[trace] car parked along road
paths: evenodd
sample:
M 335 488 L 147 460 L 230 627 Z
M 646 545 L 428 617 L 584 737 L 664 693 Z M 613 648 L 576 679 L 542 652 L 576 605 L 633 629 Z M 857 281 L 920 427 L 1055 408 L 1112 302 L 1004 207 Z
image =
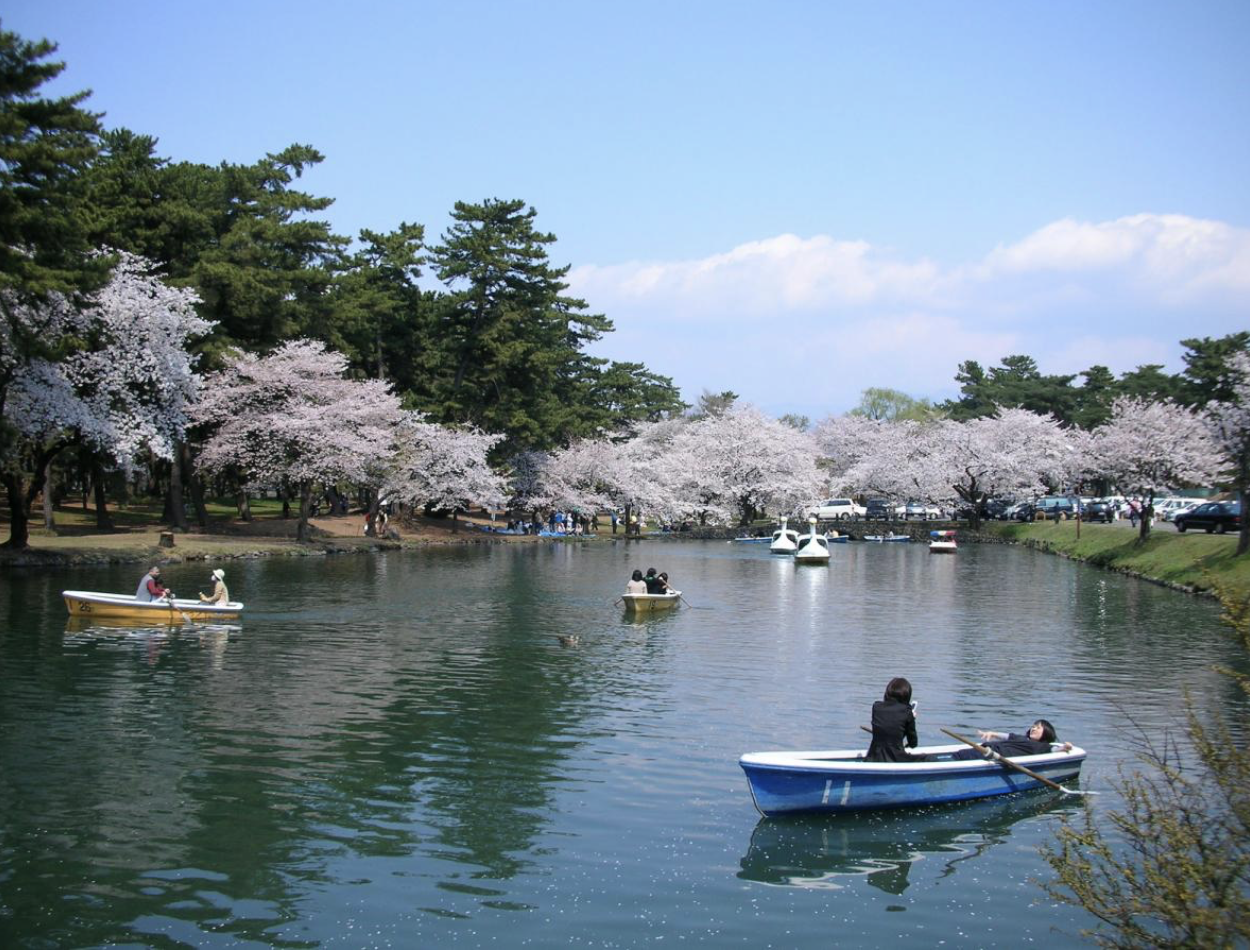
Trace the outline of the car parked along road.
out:
M 1228 502 L 1210 502 L 1202 504 L 1191 510 L 1175 515 L 1173 521 L 1178 532 L 1183 533 L 1190 528 L 1223 534 L 1229 531 L 1239 531 L 1241 526 L 1241 508 L 1239 500 Z
M 848 498 L 836 498 L 823 501 L 818 505 L 808 509 L 807 516 L 816 518 L 823 521 L 832 520 L 848 520 L 854 518 L 862 518 L 866 513 L 866 509 Z

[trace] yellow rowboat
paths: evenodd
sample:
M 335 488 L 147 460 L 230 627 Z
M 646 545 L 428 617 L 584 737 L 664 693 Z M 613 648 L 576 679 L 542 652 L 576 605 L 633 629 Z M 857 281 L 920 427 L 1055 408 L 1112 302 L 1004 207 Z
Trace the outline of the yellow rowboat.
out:
M 63 590 L 63 597 L 71 617 L 143 620 L 153 623 L 181 623 L 189 621 L 208 621 L 237 618 L 244 609 L 243 603 L 207 604 L 196 600 L 180 599 L 143 602 L 126 595 L 96 592 Z
M 676 606 L 681 601 L 681 591 L 671 591 L 664 594 L 623 594 L 622 598 L 626 612 L 638 613 L 651 612 L 669 609 Z

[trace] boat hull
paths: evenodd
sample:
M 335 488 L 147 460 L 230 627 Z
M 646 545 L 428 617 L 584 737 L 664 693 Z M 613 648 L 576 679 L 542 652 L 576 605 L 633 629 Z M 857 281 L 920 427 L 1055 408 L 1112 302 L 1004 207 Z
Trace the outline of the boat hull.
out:
M 625 610 L 632 613 L 647 613 L 672 609 L 677 606 L 681 599 L 681 591 L 673 591 L 666 594 L 622 594 Z
M 198 601 L 186 600 L 140 602 L 124 595 L 85 591 L 68 591 L 63 591 L 63 597 L 71 617 L 135 620 L 140 620 L 152 623 L 182 623 L 188 621 L 206 621 L 238 618 L 243 611 L 243 603 L 232 602 L 225 605 L 205 604 Z
M 766 816 L 798 812 L 844 812 L 919 806 L 993 796 L 1046 787 L 1035 779 L 1004 765 L 983 760 L 965 760 L 899 763 L 871 763 L 861 760 L 862 752 L 845 750 L 825 752 L 795 752 L 747 753 L 740 758 L 756 808 Z M 1056 783 L 1078 778 L 1086 753 L 1075 746 L 1071 751 L 1013 758 L 1021 765 Z M 955 752 L 963 746 L 917 748 L 915 752 L 939 755 Z
M 956 543 L 952 541 L 932 541 L 929 546 L 929 551 L 936 554 L 947 553 L 951 554 L 956 553 L 957 549 Z

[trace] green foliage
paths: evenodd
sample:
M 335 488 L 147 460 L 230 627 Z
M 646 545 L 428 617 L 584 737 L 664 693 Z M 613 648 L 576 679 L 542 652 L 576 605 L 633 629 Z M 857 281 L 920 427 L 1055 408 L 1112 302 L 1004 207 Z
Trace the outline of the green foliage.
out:
M 1213 401 L 1227 401 L 1231 395 L 1226 374 L 1227 358 L 1235 353 L 1250 349 L 1250 332 L 1240 332 L 1216 339 L 1189 339 L 1180 341 L 1188 350 L 1183 356 L 1187 369 L 1174 377 L 1163 372 L 1161 364 L 1147 364 L 1116 378 L 1107 367 L 1096 364 L 1083 372 L 1084 384 L 1074 387 L 1075 375 L 1042 375 L 1032 357 L 1017 355 L 1005 357 L 1000 366 L 985 370 L 975 360 L 961 363 L 954 378 L 960 385 L 960 397 L 942 404 L 941 409 L 958 422 L 989 415 L 1001 407 L 1019 407 L 1035 412 L 1053 414 L 1059 421 L 1091 430 L 1109 419 L 1110 404 L 1121 395 L 1160 400 L 1171 399 L 1199 408 Z M 864 399 L 854 412 L 874 418 L 886 418 L 871 413 L 887 411 L 890 404 L 868 399 L 869 393 L 893 394 L 893 390 L 866 390 Z
M 862 391 L 860 402 L 849 414 L 875 420 L 892 421 L 909 421 L 926 422 L 937 418 L 941 415 L 928 399 L 913 397 L 900 391 L 883 387 L 870 387 Z
M 1186 366 L 1180 386 L 1180 401 L 1191 406 L 1203 407 L 1212 402 L 1233 402 L 1235 395 L 1227 376 L 1227 359 L 1238 352 L 1250 350 L 1250 332 L 1242 331 L 1219 338 L 1194 338 L 1182 340 L 1181 344 L 1189 350 L 1182 356 Z
M 950 417 L 959 421 L 990 415 L 999 408 L 1023 408 L 1036 413 L 1050 413 L 1062 422 L 1071 422 L 1077 406 L 1076 390 L 1071 385 L 1075 375 L 1042 375 L 1033 358 L 1023 355 L 1004 357 L 1001 366 L 985 371 L 974 360 L 961 363 L 955 378 L 960 384 L 961 398 L 944 403 L 942 408 Z
M 41 98 L 39 89 L 62 72 L 65 63 L 45 61 L 57 48 L 47 41 L 31 43 L 10 32 L 0 31 L 0 287 L 24 296 L 41 296 L 53 290 L 69 294 L 96 287 L 107 277 L 108 261 L 91 256 L 75 182 L 97 151 L 98 116 L 78 107 L 89 95 L 88 91 L 57 99 Z
M 170 163 L 155 154 L 156 140 L 122 129 L 104 134 L 102 153 L 82 181 L 93 243 L 134 251 L 158 263 L 174 284 L 194 286 L 202 296 L 201 315 L 218 323 L 205 347 L 214 353 L 232 347 L 263 351 L 293 336 L 333 338 L 335 320 L 328 291 L 347 242 L 314 216 L 333 202 L 292 188 L 294 181 L 323 159 L 311 146 L 294 145 L 249 165 Z
M 391 380 L 399 391 L 414 391 L 419 388 L 428 327 L 420 289 L 417 284 L 424 261 L 424 226 L 402 222 L 396 230 L 385 235 L 364 229 L 360 235 L 361 247 L 347 260 L 346 271 L 335 279 L 332 304 L 333 322 L 316 336 L 348 356 L 352 367 L 366 377 Z
M 1187 731 L 1195 751 L 1191 762 L 1168 740 L 1147 740 L 1140 759 L 1146 771 L 1122 772 L 1116 786 L 1123 800 L 1122 810 L 1110 812 L 1106 830 L 1088 804 L 1080 824 L 1063 823 L 1056 846 L 1042 852 L 1058 878 L 1046 888 L 1053 898 L 1085 908 L 1102 923 L 1090 934 L 1101 946 L 1121 948 L 1162 947 L 1215 948 L 1245 946 L 1250 939 L 1250 754 L 1242 722 L 1236 730 L 1219 714 L 1201 715 L 1187 700 Z M 1226 625 L 1231 627 L 1243 652 L 1250 656 L 1250 597 L 1220 591 Z M 1243 701 L 1250 697 L 1250 677 L 1224 668 L 1243 694 Z
M 694 419 L 720 416 L 733 407 L 739 395 L 729 390 L 713 393 L 705 389 L 701 394 L 696 405 L 689 415 Z
M 585 301 L 565 296 L 567 267 L 555 268 L 548 263 L 547 247 L 556 237 L 534 229 L 535 211 L 519 200 L 490 199 L 480 204 L 456 203 L 453 223 L 431 255 L 437 274 L 452 290 L 434 311 L 427 336 L 431 348 L 425 356 L 426 380 L 414 382 L 414 403 L 442 422 L 467 423 L 507 436 L 497 451 L 503 456 L 522 448 L 548 448 L 679 404 L 670 382 L 633 364 L 614 364 L 604 371 L 604 361 L 588 357 L 582 349 L 613 328 L 605 316 L 585 313 Z M 595 397 L 609 400 L 604 405 L 589 405 Z

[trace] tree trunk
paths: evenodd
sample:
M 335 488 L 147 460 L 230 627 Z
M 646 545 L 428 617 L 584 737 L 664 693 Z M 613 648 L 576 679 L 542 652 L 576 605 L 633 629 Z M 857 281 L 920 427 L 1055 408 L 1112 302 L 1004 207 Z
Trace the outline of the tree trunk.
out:
M 23 492 L 21 473 L 5 472 L 2 480 L 8 496 L 10 509 L 10 538 L 1 546 L 15 550 L 25 550 L 29 544 L 29 518 L 34 499 L 44 487 L 44 475 L 56 455 L 67 446 L 68 442 L 58 442 L 35 453 L 33 472 L 30 485 Z
M 1154 515 L 1153 500 L 1152 494 L 1141 510 L 1141 522 L 1139 530 L 1139 542 L 1143 543 L 1148 540 Z
M 184 441 L 180 443 L 180 454 L 184 468 L 187 473 L 192 503 L 196 514 L 196 519 L 202 531 L 208 529 L 208 516 L 205 501 L 205 495 L 203 481 L 196 469 L 189 444 Z
M 42 494 L 44 528 L 50 531 L 55 531 L 54 501 L 53 494 L 52 470 L 51 461 L 44 468 L 44 486 Z
M 10 535 L 3 547 L 15 550 L 25 550 L 29 545 L 29 523 L 24 501 L 20 475 L 5 472 L 3 479 L 10 507 Z
M 173 528 L 184 533 L 188 530 L 183 489 L 181 443 L 175 445 L 173 458 L 170 464 L 170 480 L 168 492 L 168 500 L 171 518 L 169 522 Z
M 1246 505 L 1247 493 L 1244 487 L 1239 489 L 1238 496 L 1241 514 L 1241 523 L 1236 551 L 1237 556 L 1245 555 L 1250 548 L 1250 521 L 1247 517 L 1247 510 Z
M 300 543 L 309 541 L 309 521 L 313 488 L 312 482 L 303 482 L 300 486 L 300 512 L 297 527 L 296 538 Z
M 253 521 L 248 495 L 245 489 L 240 487 L 236 489 L 236 506 L 241 520 L 248 522 Z
M 111 530 L 115 527 L 107 508 L 107 496 L 106 475 L 97 455 L 92 459 L 91 468 L 91 478 L 96 511 L 96 525 L 99 530 Z

